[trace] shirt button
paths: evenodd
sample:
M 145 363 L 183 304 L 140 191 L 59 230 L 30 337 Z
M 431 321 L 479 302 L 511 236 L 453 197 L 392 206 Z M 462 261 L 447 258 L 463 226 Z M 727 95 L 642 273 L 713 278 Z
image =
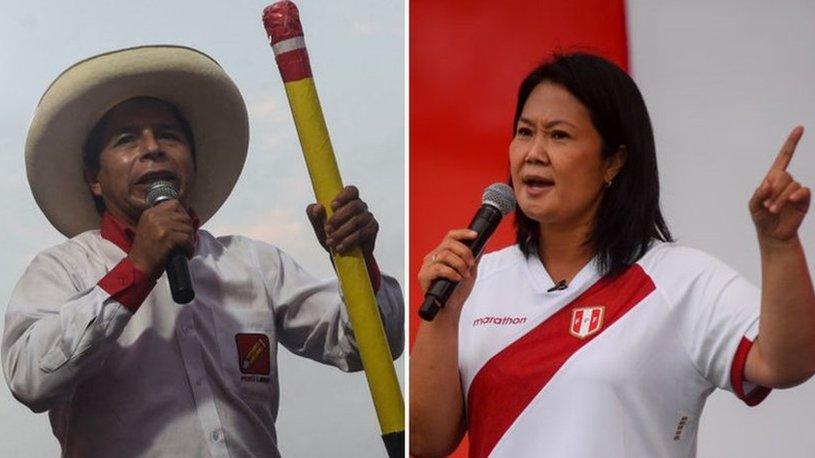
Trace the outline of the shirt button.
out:
M 184 334 L 189 335 L 193 333 L 194 331 L 193 327 L 190 325 L 185 325 L 183 328 L 183 330 Z
M 220 429 L 216 429 L 211 432 L 211 440 L 214 442 L 216 442 L 220 440 L 222 436 L 221 430 Z

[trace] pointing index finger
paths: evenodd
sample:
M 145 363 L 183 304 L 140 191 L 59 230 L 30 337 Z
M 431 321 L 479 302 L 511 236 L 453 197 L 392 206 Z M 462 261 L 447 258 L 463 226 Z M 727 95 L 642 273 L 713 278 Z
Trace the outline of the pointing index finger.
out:
M 789 164 L 795 151 L 797 145 L 804 132 L 804 127 L 799 125 L 792 130 L 778 154 L 770 170 L 785 170 Z

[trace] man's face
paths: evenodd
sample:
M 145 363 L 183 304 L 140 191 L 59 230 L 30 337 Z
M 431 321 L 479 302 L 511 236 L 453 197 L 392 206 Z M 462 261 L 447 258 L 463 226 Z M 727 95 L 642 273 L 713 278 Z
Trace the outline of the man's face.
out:
M 134 98 L 121 103 L 105 114 L 98 173 L 94 176 L 88 178 L 92 194 L 102 197 L 109 213 L 133 226 L 137 225 L 141 213 L 147 208 L 146 193 L 150 183 L 160 179 L 173 182 L 179 193 L 179 200 L 185 204 L 194 183 L 195 169 L 190 144 L 170 104 L 157 99 L 147 98 Z

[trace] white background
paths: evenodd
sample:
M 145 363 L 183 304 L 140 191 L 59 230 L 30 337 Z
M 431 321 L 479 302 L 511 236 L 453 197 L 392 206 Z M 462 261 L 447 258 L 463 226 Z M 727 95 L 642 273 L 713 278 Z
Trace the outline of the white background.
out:
M 760 262 L 755 233 L 746 205 L 792 127 L 802 123 L 807 129 L 788 170 L 802 184 L 815 188 L 815 1 L 681 1 L 629 0 L 627 7 L 631 69 L 649 107 L 656 135 L 662 194 L 662 206 L 671 230 L 680 243 L 702 249 L 727 262 L 756 284 L 760 284 Z M 699 457 L 815 457 L 815 380 L 801 386 L 787 390 L 776 390 L 756 408 L 748 408 L 729 393 L 718 390 L 710 397 L 701 420 Z M 815 220 L 812 207 L 799 232 L 812 270 L 815 259 Z
M 332 275 L 327 254 L 318 245 L 303 211 L 313 195 L 278 71 L 261 22 L 261 10 L 273 0 L 207 1 L 114 1 L 90 0 L 79 2 L 0 0 L 0 203 L 0 253 L 0 303 L 6 303 L 19 276 L 36 253 L 65 239 L 45 219 L 31 196 L 25 173 L 23 150 L 28 125 L 41 94 L 60 72 L 78 60 L 103 52 L 143 44 L 170 43 L 200 48 L 220 63 L 242 91 L 250 113 L 251 142 L 244 172 L 228 202 L 204 228 L 217 235 L 242 234 L 279 245 L 314 274 Z M 375 253 L 382 270 L 395 276 L 404 285 L 403 129 L 404 123 L 404 4 L 397 0 L 339 1 L 297 0 L 318 89 L 344 182 L 357 184 L 381 226 Z M 293 356 L 284 350 L 280 352 L 280 381 L 282 397 L 277 425 L 280 449 L 284 456 L 385 456 L 379 429 L 363 373 L 348 374 Z M 0 457 L 58 456 L 59 450 L 45 414 L 35 415 L 12 398 L 4 382 L 0 382 Z M 401 377 L 405 365 L 401 357 L 396 368 Z

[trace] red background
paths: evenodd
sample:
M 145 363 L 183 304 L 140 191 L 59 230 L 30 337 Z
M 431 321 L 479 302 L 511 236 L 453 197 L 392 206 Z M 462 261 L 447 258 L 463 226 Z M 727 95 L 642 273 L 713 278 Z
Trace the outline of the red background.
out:
M 409 230 L 410 252 L 410 340 L 411 346 L 420 321 L 416 313 L 423 297 L 416 278 L 423 256 L 438 244 L 447 230 L 466 226 L 479 205 L 483 189 L 493 182 L 505 182 L 508 177 L 507 148 L 512 135 L 512 125 L 517 89 L 524 76 L 553 52 L 581 50 L 603 55 L 627 70 L 628 61 L 623 0 L 538 1 L 494 0 L 449 1 L 415 0 L 410 2 L 409 58 L 410 224 Z M 487 246 L 487 252 L 514 243 L 513 218 L 507 218 Z M 466 441 L 453 456 L 466 456 Z

